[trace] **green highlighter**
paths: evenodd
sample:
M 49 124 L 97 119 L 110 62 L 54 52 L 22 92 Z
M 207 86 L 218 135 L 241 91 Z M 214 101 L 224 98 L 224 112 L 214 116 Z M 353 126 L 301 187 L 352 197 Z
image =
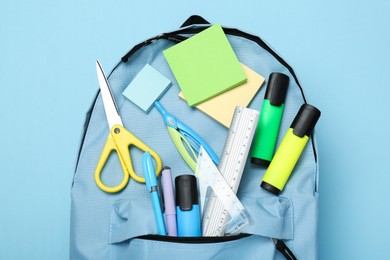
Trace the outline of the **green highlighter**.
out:
M 283 113 L 286 95 L 289 82 L 289 78 L 287 75 L 280 73 L 270 73 L 269 79 L 258 123 L 257 129 L 252 146 L 251 163 L 258 165 L 268 167 L 273 157 Z

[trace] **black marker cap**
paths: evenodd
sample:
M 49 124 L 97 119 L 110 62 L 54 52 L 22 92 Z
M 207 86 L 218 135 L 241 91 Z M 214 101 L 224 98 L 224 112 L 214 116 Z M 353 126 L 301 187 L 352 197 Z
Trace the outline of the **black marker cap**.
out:
M 280 190 L 272 185 L 266 182 L 262 181 L 261 185 L 260 186 L 264 189 L 276 195 L 280 195 L 279 194 L 281 190 Z
M 309 136 L 312 132 L 321 114 L 320 110 L 313 106 L 308 104 L 303 104 L 305 105 L 302 105 L 299 111 L 293 121 L 290 127 L 291 128 L 293 128 L 293 133 L 297 136 L 301 137 L 306 136 L 304 135 Z
M 251 163 L 262 166 L 267 167 L 270 165 L 270 161 L 268 160 L 258 158 L 254 157 L 251 157 Z
M 289 83 L 289 78 L 286 74 L 280 73 L 275 72 L 270 74 L 265 95 L 265 97 L 263 98 L 270 100 L 270 104 L 274 106 L 281 106 L 285 101 L 285 99 L 287 94 L 287 90 Z
M 197 184 L 196 177 L 193 175 L 180 175 L 175 178 L 176 196 L 176 206 L 180 206 L 181 211 L 188 211 L 192 209 L 192 205 L 194 204 L 198 204 L 198 199 Z

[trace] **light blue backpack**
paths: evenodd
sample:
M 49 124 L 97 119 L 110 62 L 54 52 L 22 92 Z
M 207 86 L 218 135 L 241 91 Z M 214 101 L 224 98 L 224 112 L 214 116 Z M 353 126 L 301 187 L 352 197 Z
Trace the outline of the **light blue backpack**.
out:
M 109 131 L 101 97 L 99 92 L 87 116 L 72 187 L 70 259 L 196 259 L 285 259 L 288 254 L 283 246 L 286 245 L 298 259 L 317 259 L 318 178 L 318 159 L 314 135 L 310 138 L 283 192 L 276 196 L 260 188 L 260 183 L 265 170 L 251 164 L 248 159 L 237 195 L 255 222 L 244 234 L 228 237 L 181 238 L 164 236 L 158 236 L 150 197 L 145 185 L 131 179 L 124 190 L 119 193 L 109 194 L 99 189 L 94 180 L 94 172 Z M 172 85 L 160 100 L 169 112 L 182 111 L 175 115 L 187 124 L 206 140 L 217 154 L 221 154 L 228 130 L 199 110 L 191 108 L 184 102 L 178 98 L 179 87 L 163 55 L 162 51 L 211 26 L 200 16 L 191 16 L 179 30 L 159 35 L 137 45 L 127 53 L 108 75 L 108 79 L 125 127 L 159 154 L 164 165 L 171 166 L 174 176 L 192 172 L 174 146 L 159 113 L 154 109 L 147 115 L 122 96 L 123 91 L 147 62 L 172 81 Z M 302 104 L 306 103 L 303 91 L 292 68 L 274 51 L 259 38 L 236 29 L 223 28 L 240 62 L 267 78 L 273 72 L 280 72 L 290 76 L 290 81 L 277 146 L 278 146 Z M 118 183 L 122 175 L 122 169 L 117 156 L 111 156 L 103 171 L 110 173 L 101 176 L 106 183 Z M 262 87 L 250 105 L 252 109 L 260 110 L 266 87 Z M 131 151 L 135 170 L 142 169 L 140 157 L 141 153 L 137 151 Z

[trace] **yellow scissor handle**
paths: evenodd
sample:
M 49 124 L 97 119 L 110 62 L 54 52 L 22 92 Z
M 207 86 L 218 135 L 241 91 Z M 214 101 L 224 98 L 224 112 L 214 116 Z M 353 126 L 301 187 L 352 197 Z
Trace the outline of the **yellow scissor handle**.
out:
M 95 181 L 99 188 L 106 192 L 112 193 L 117 192 L 123 189 L 127 184 L 129 179 L 129 175 L 126 168 L 122 158 L 118 152 L 117 149 L 116 145 L 112 136 L 110 132 L 108 137 L 97 166 L 95 172 Z M 109 156 L 113 151 L 117 151 L 120 162 L 122 167 L 123 173 L 123 177 L 121 183 L 118 185 L 113 187 L 107 186 L 101 181 L 101 172 L 105 164 L 109 157 Z
M 141 177 L 134 172 L 131 159 L 129 150 L 129 146 L 133 145 L 134 146 L 145 152 L 149 151 L 151 155 L 156 161 L 156 176 L 159 175 L 162 168 L 162 163 L 160 158 L 156 152 L 155 152 L 136 137 L 123 127 L 119 125 L 114 125 L 111 130 L 108 138 L 102 153 L 95 171 L 95 180 L 97 184 L 102 190 L 110 193 L 117 192 L 121 190 L 125 187 L 129 180 L 129 175 L 133 178 L 138 182 L 145 183 L 145 179 Z M 110 154 L 114 149 L 117 153 L 122 167 L 123 173 L 123 178 L 120 184 L 114 187 L 110 187 L 103 184 L 101 180 L 101 172 Z

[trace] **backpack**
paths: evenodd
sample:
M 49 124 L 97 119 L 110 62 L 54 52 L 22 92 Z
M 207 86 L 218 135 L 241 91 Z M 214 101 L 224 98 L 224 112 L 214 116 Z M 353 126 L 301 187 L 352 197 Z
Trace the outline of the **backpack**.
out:
M 254 224 L 239 235 L 220 237 L 173 237 L 157 235 L 152 205 L 146 186 L 131 179 L 124 190 L 118 193 L 107 193 L 99 189 L 94 180 L 94 172 L 109 131 L 101 97 L 98 93 L 87 114 L 71 190 L 70 259 L 262 259 L 285 259 L 284 255 L 277 250 L 286 251 L 285 245 L 293 252 L 297 259 L 317 259 L 318 179 L 318 160 L 314 135 L 312 134 L 283 192 L 278 197 L 259 187 L 265 169 L 251 165 L 249 156 L 237 195 L 254 220 Z M 147 62 L 171 80 L 172 84 L 161 100 L 169 111 L 181 111 L 177 116 L 205 139 L 217 154 L 221 154 L 228 130 L 199 110 L 191 108 L 177 97 L 180 89 L 164 57 L 162 51 L 209 27 L 209 23 L 200 16 L 191 16 L 178 30 L 158 35 L 135 46 L 127 53 L 121 59 L 107 76 L 125 127 L 155 150 L 163 160 L 163 164 L 172 167 L 173 176 L 192 172 L 183 160 L 173 144 L 158 113 L 155 108 L 147 115 L 137 108 L 122 95 L 123 91 Z M 278 146 L 302 104 L 307 103 L 302 88 L 293 70 L 280 56 L 258 37 L 233 28 L 223 28 L 239 61 L 266 78 L 273 72 L 280 72 L 289 76 L 290 80 L 277 145 Z M 122 169 L 117 157 L 111 155 L 105 166 L 105 171 L 111 173 L 101 177 L 106 181 L 115 183 L 122 175 Z M 260 111 L 266 88 L 263 85 L 248 107 Z M 133 160 L 135 170 L 141 168 L 141 160 Z M 135 157 L 140 155 L 138 151 L 131 151 Z M 285 243 L 274 243 L 276 239 Z

